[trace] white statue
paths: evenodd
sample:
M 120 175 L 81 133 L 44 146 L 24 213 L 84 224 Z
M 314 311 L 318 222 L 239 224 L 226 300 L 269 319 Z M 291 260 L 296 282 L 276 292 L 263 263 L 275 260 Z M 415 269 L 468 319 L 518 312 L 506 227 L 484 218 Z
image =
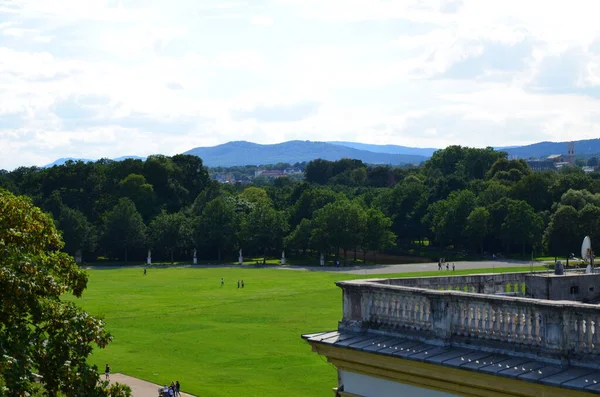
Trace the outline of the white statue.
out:
M 242 249 L 240 248 L 239 252 L 239 256 L 238 261 L 239 259 L 239 265 L 243 265 L 243 260 Z
M 325 264 L 324 254 L 322 253 L 320 253 L 320 266 L 324 266 Z
M 77 250 L 75 254 L 75 260 L 77 264 L 81 264 L 82 262 L 82 254 L 81 250 Z
M 193 264 L 196 265 L 197 263 L 197 251 L 198 250 L 194 249 L 193 256 Z
M 285 255 L 285 251 L 283 249 L 282 253 L 281 262 L 282 265 L 285 265 L 286 261 Z
M 151 249 L 148 249 L 147 260 L 147 265 L 151 265 Z

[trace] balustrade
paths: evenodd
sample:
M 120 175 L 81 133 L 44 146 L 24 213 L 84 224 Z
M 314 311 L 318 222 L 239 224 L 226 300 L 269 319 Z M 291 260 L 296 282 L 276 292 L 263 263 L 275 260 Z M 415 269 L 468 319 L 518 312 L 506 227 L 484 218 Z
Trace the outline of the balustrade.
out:
M 362 329 L 371 329 L 381 333 L 399 334 L 424 340 L 438 339 L 444 344 L 471 344 L 530 352 L 550 357 L 562 357 L 566 355 L 589 356 L 597 360 L 600 353 L 600 307 L 573 302 L 559 302 L 458 291 L 447 286 L 436 286 L 429 289 L 386 284 L 378 280 L 356 280 L 337 283 L 344 291 L 344 318 L 340 324 L 342 330 L 345 324 L 361 324 Z M 520 283 L 512 282 L 513 291 L 523 288 Z

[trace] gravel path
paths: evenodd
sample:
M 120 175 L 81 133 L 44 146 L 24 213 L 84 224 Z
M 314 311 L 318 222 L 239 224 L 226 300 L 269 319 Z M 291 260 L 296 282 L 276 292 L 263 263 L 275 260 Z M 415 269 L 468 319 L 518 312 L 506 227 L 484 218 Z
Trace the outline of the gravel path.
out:
M 429 263 L 423 263 L 392 265 L 368 266 L 336 267 L 327 266 L 323 267 L 297 266 L 272 266 L 256 267 L 252 265 L 246 265 L 242 266 L 236 265 L 192 265 L 188 264 L 182 265 L 155 265 L 148 267 L 149 270 L 167 268 L 220 268 L 269 269 L 299 271 L 315 271 L 352 274 L 363 274 L 367 275 L 437 271 L 438 267 L 437 261 Z M 492 273 L 495 268 L 523 267 L 532 265 L 530 261 L 506 260 L 495 260 L 493 261 L 480 261 L 454 262 L 456 270 L 475 269 L 489 269 Z M 138 268 L 143 269 L 144 265 L 128 265 L 126 266 L 83 266 L 82 268 L 88 270 L 102 270 L 126 268 Z M 534 262 L 534 266 L 542 266 L 545 262 Z M 452 271 L 452 262 L 449 262 L 450 274 Z M 445 267 L 443 272 L 446 272 Z
M 315 267 L 285 266 L 277 267 L 278 269 L 308 271 L 321 271 L 361 275 L 404 273 L 438 271 L 438 262 L 422 263 L 410 264 L 355 267 Z M 496 260 L 494 261 L 479 261 L 457 262 L 449 262 L 449 272 L 444 268 L 440 273 L 452 274 L 452 264 L 454 263 L 456 270 L 475 269 L 488 269 L 491 273 L 496 268 L 522 267 L 531 265 L 531 261 L 503 260 Z M 533 266 L 541 266 L 544 262 L 535 262 Z
M 132 390 L 132 397 L 158 397 L 158 389 L 160 386 L 143 380 L 118 373 L 110 374 L 110 382 L 113 383 L 117 382 L 123 384 L 130 386 Z M 181 397 L 196 397 L 192 395 L 182 392 L 181 392 Z

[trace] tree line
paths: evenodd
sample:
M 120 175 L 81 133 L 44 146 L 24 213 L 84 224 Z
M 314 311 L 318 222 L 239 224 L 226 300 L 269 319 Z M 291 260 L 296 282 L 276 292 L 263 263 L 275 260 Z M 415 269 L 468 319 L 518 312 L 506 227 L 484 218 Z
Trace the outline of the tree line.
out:
M 421 244 L 462 251 L 566 255 L 577 250 L 583 236 L 600 237 L 600 179 L 598 173 L 585 174 L 579 167 L 566 167 L 557 172 L 532 172 L 523 160 L 507 160 L 506 152 L 485 149 L 451 146 L 437 152 L 419 167 L 397 167 L 367 165 L 358 160 L 344 159 L 337 161 L 315 160 L 306 164 L 304 181 L 281 177 L 270 184 L 220 184 L 211 180 L 200 158 L 186 155 L 149 157 L 145 160 L 130 159 L 118 162 L 103 160 L 94 163 L 72 162 L 50 168 L 22 167 L 10 172 L 0 171 L 0 186 L 14 193 L 31 197 L 34 203 L 52 216 L 66 243 L 64 250 L 72 254 L 81 249 L 87 261 L 102 257 L 125 261 L 144 259 L 147 248 L 153 250 L 153 258 L 169 261 L 191 258 L 196 248 L 199 259 L 222 260 L 237 258 L 237 250 L 242 248 L 245 256 L 279 256 L 282 250 L 357 258 L 395 246 L 399 248 Z

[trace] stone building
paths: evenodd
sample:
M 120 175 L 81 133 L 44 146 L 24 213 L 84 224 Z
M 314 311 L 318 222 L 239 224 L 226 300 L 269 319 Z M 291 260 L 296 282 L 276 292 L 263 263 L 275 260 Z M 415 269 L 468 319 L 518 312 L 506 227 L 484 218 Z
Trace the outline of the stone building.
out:
M 302 335 L 315 351 L 337 367 L 338 381 L 333 394 L 345 397 L 390 397 L 394 396 L 427 397 L 459 396 L 502 397 L 530 396 L 581 397 L 600 394 L 600 306 L 569 300 L 538 299 L 543 296 L 564 299 L 564 295 L 576 298 L 573 287 L 578 287 L 579 297 L 588 300 L 597 299 L 595 284 L 598 275 L 550 276 L 546 274 L 511 273 L 468 276 L 355 280 L 336 283 L 343 290 L 343 317 L 336 330 Z

